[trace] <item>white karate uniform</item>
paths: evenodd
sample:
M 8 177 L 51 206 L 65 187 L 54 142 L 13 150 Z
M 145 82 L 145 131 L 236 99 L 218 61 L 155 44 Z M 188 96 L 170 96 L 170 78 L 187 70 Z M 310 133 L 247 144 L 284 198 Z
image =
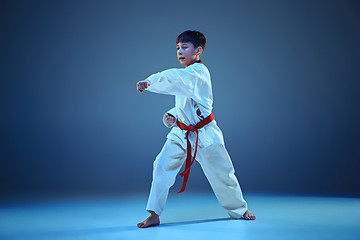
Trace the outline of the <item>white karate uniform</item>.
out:
M 175 107 L 167 112 L 174 116 L 181 122 L 187 125 L 195 125 L 204 118 L 211 114 L 213 101 L 210 74 L 205 65 L 201 63 L 195 63 L 183 69 L 169 69 L 152 75 L 147 78 L 151 84 L 146 90 L 157 93 L 164 94 L 175 95 Z M 247 204 L 243 197 L 240 186 L 234 174 L 234 169 L 230 158 L 225 148 L 222 132 L 217 125 L 215 119 L 213 121 L 198 130 L 199 137 L 198 150 L 196 158 L 203 170 L 218 200 L 232 218 L 241 218 L 247 209 Z M 186 131 L 180 129 L 175 123 L 171 126 L 163 119 L 164 123 L 167 127 L 173 127 L 167 136 L 167 140 L 161 151 L 156 158 L 153 165 L 153 179 L 147 206 L 147 210 L 153 211 L 159 215 L 162 213 L 168 194 L 170 188 L 174 183 L 176 176 L 180 170 L 186 158 Z M 194 153 L 196 137 L 196 132 L 190 132 L 189 137 L 192 147 L 192 156 Z M 191 182 L 191 173 L 189 179 Z

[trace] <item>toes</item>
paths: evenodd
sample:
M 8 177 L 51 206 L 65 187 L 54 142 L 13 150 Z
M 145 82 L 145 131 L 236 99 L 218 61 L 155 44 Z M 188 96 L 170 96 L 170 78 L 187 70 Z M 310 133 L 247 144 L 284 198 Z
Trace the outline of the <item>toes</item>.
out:
M 243 218 L 243 219 L 248 220 L 255 220 L 256 218 L 254 214 L 248 210 L 244 213 Z
M 251 214 L 252 215 L 247 215 L 246 218 L 248 220 L 255 220 L 256 219 L 255 215 Z
M 147 221 L 143 221 L 145 222 L 142 222 L 138 224 L 138 228 L 145 228 L 149 227 L 149 223 Z
M 160 224 L 160 222 L 158 218 L 155 218 L 155 219 L 151 217 L 148 218 L 144 221 L 140 223 L 137 224 L 138 228 L 145 228 L 158 225 Z
M 255 215 L 250 211 L 248 210 L 244 213 L 243 218 L 246 220 L 255 220 L 256 219 Z

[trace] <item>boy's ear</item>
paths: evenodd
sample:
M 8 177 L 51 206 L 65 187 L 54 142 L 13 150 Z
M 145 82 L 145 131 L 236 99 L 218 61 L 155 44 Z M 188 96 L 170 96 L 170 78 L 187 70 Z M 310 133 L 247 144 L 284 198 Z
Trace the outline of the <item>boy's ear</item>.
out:
M 201 55 L 203 51 L 203 49 L 200 45 L 198 48 L 197 46 L 196 53 L 197 55 Z

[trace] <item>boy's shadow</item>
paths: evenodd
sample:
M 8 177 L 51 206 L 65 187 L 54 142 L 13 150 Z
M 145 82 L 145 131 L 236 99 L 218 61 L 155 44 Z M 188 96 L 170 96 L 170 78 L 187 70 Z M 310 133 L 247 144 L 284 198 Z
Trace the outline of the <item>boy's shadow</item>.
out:
M 208 219 L 201 220 L 189 221 L 174 222 L 166 223 L 162 223 L 156 227 L 160 228 L 161 227 L 172 227 L 181 225 L 185 225 L 196 224 L 212 222 L 225 221 L 233 220 L 233 219 L 229 217 L 230 218 L 226 218 Z M 240 219 L 239 219 L 237 220 L 242 220 Z

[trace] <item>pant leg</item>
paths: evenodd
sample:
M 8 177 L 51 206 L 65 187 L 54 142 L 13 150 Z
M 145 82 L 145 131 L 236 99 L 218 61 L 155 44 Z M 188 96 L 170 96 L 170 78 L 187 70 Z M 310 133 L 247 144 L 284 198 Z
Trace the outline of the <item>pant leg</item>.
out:
M 199 155 L 197 158 L 216 196 L 220 203 L 227 211 L 229 215 L 233 218 L 241 218 L 247 209 L 247 204 L 243 197 L 241 189 L 237 179 L 235 175 L 235 171 L 229 155 L 224 145 L 220 144 L 214 144 L 210 146 L 199 150 Z
M 167 139 L 161 151 L 157 156 L 154 162 L 153 167 L 153 179 L 147 205 L 146 210 L 150 211 L 154 211 L 156 214 L 160 215 L 162 212 L 168 196 L 169 188 L 175 183 L 175 179 L 183 164 L 186 158 L 186 150 L 178 143 L 176 141 Z

